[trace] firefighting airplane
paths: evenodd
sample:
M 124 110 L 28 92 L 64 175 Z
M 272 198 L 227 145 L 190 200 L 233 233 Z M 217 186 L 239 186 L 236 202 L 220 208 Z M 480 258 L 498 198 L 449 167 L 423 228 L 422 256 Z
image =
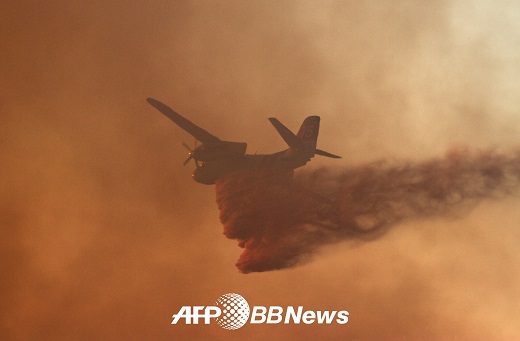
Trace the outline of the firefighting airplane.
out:
M 161 102 L 152 98 L 147 98 L 147 102 L 169 118 L 181 128 L 203 144 L 191 150 L 184 142 L 183 144 L 189 151 L 189 157 L 184 161 L 185 166 L 192 158 L 197 166 L 192 175 L 193 179 L 199 183 L 211 185 L 222 175 L 236 170 L 258 170 L 291 171 L 306 164 L 315 154 L 332 158 L 341 158 L 341 157 L 316 148 L 320 120 L 320 116 L 310 116 L 305 119 L 296 135 L 275 118 L 268 118 L 290 148 L 276 153 L 266 155 L 246 154 L 247 143 L 223 141 L 188 120 Z

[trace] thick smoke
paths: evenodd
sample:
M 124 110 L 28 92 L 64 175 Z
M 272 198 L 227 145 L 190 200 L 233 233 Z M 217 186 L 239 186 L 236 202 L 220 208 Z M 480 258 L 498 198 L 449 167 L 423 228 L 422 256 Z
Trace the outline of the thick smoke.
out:
M 449 152 L 445 157 L 417 163 L 407 162 L 388 163 L 380 162 L 335 171 L 324 168 L 312 171 L 304 171 L 292 177 L 292 173 L 272 174 L 264 172 L 235 172 L 221 178 L 216 185 L 217 201 L 225 234 L 228 238 L 237 239 L 244 250 L 236 265 L 242 273 L 280 269 L 294 266 L 308 259 L 319 246 L 344 240 L 367 240 L 379 237 L 397 223 L 407 219 L 423 219 L 435 216 L 447 217 L 460 215 L 475 205 L 480 200 L 514 194 L 517 188 L 520 175 L 520 152 L 504 154 L 492 151 L 476 152 L 460 149 Z

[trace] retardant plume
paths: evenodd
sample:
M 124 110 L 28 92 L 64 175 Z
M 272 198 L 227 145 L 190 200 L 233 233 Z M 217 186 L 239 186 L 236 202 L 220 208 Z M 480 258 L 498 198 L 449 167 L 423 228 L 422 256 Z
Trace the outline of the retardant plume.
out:
M 418 163 L 406 162 L 380 162 L 339 170 L 322 169 L 301 172 L 292 177 L 292 173 L 270 174 L 263 172 L 235 172 L 222 177 L 216 184 L 217 201 L 225 234 L 228 238 L 237 239 L 244 250 L 236 265 L 242 273 L 265 271 L 291 267 L 306 261 L 319 246 L 344 240 L 368 240 L 382 236 L 389 228 L 406 219 L 422 219 L 437 216 L 451 217 L 461 215 L 482 199 L 499 197 L 516 193 L 520 175 L 520 152 L 505 154 L 492 151 L 470 153 L 464 149 L 450 151 L 445 157 Z

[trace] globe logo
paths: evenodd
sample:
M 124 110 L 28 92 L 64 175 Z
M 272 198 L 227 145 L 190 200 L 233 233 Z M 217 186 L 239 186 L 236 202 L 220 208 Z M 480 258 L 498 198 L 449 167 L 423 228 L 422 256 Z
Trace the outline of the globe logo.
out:
M 229 293 L 223 295 L 218 298 L 215 305 L 221 309 L 221 315 L 216 318 L 216 322 L 223 328 L 230 330 L 235 330 L 240 328 L 247 322 L 249 317 L 250 311 L 248 303 L 241 295 L 233 293 Z

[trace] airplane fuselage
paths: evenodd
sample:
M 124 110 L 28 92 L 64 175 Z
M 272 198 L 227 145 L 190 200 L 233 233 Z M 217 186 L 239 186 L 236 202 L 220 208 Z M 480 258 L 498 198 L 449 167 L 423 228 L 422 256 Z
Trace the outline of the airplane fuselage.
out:
M 235 171 L 242 170 L 278 172 L 285 171 L 290 171 L 303 166 L 314 156 L 310 153 L 298 152 L 297 153 L 290 149 L 288 149 L 277 153 L 265 155 L 255 155 L 247 154 L 240 156 L 205 162 L 194 170 L 192 176 L 194 180 L 200 183 L 210 185 L 215 183 L 220 176 Z

